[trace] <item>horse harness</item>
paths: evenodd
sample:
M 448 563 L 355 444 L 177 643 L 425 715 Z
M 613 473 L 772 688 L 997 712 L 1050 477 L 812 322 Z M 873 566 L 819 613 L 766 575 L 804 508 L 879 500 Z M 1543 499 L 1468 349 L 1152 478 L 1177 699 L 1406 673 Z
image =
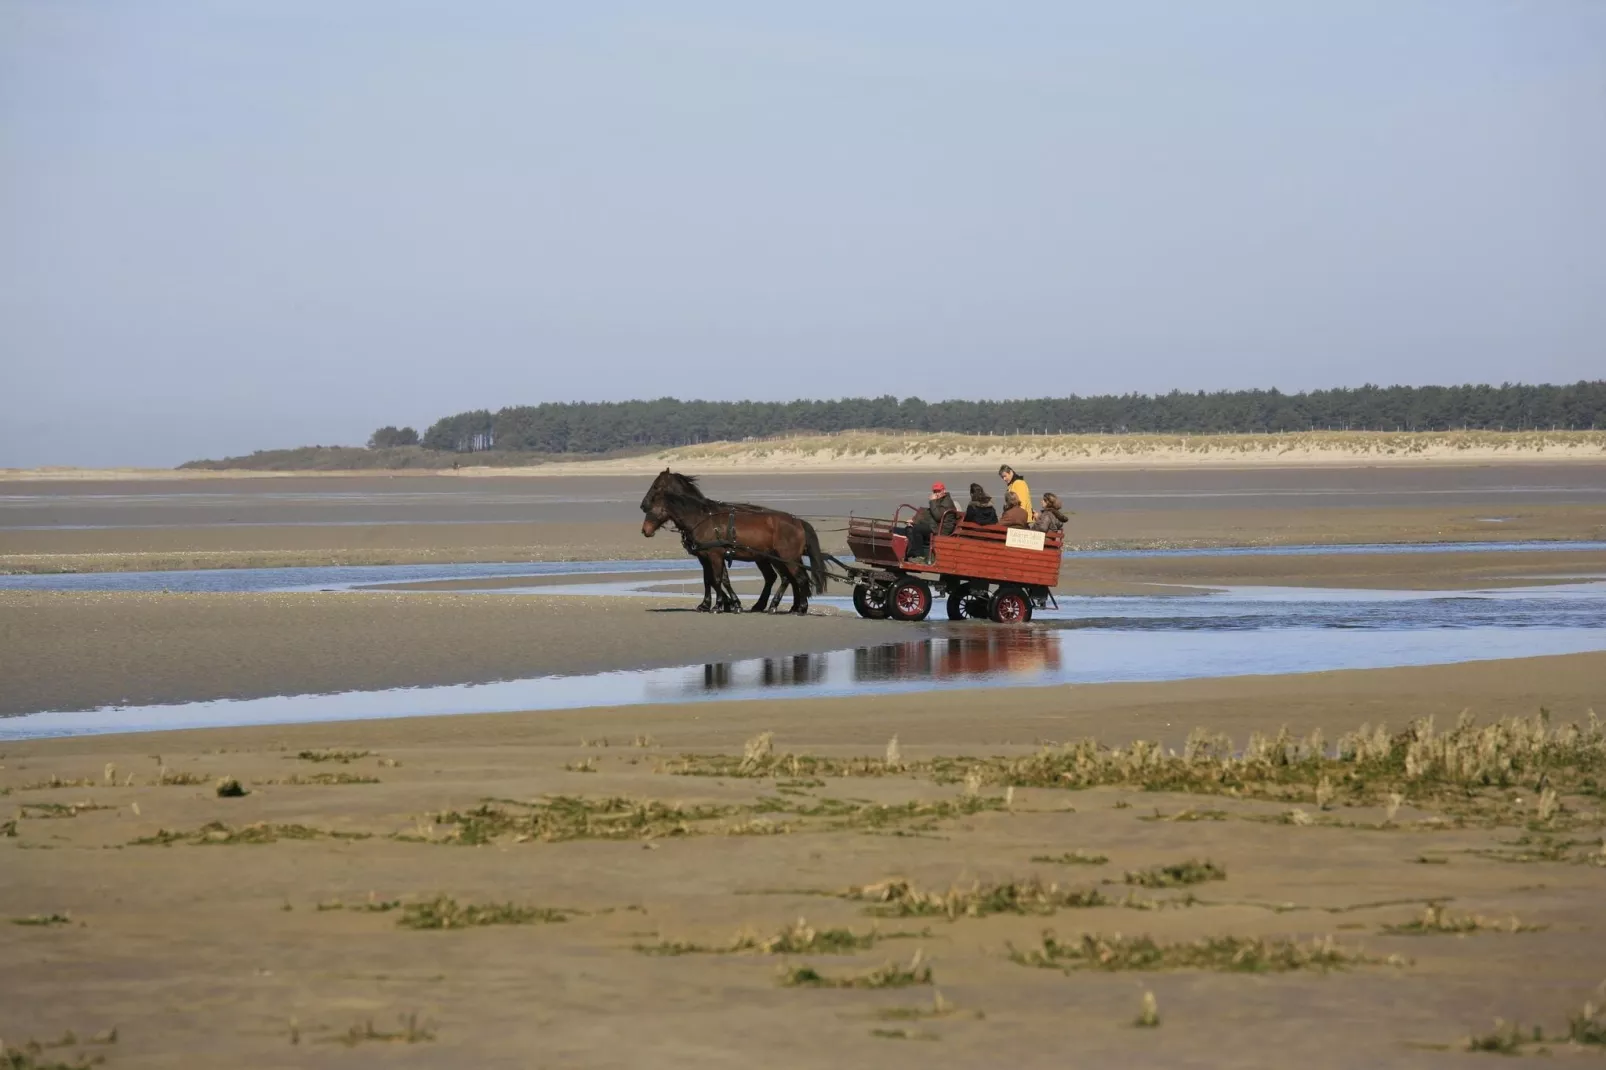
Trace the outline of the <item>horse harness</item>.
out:
M 735 559 L 738 552 L 750 555 L 753 560 L 765 559 L 773 562 L 785 564 L 785 559 L 776 554 L 762 551 L 740 544 L 736 537 L 736 519 L 738 508 L 732 504 L 723 518 L 725 530 L 721 533 L 716 526 L 714 539 L 699 542 L 694 540 L 692 530 L 682 527 L 675 521 L 683 546 L 689 554 L 696 556 L 711 550 L 721 550 L 727 566 Z M 717 519 L 711 512 L 709 519 Z
M 715 549 L 722 549 L 727 563 L 732 560 L 734 552 L 738 550 L 749 550 L 736 542 L 736 509 L 731 507 L 725 520 L 725 529 L 722 538 L 716 527 L 715 538 L 711 540 L 700 542 L 694 540 L 693 532 L 698 525 L 694 525 L 690 528 L 682 527 L 678 520 L 673 521 L 680 535 L 683 546 L 689 554 L 696 555 Z

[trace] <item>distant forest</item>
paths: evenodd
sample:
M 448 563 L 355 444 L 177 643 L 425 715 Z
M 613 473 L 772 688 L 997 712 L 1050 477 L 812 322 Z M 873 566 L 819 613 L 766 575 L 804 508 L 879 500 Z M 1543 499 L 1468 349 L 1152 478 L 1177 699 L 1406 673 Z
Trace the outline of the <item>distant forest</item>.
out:
M 381 427 L 369 444 L 372 449 L 420 442 L 425 449 L 463 453 L 487 451 L 552 454 L 594 454 L 808 433 L 871 430 L 981 434 L 1056 433 L 1249 433 L 1320 430 L 1583 430 L 1606 427 L 1606 379 L 1563 386 L 1519 384 L 1411 387 L 1367 386 L 1285 394 L 1275 390 L 1113 395 L 997 401 L 928 401 L 891 397 L 785 402 L 642 401 L 587 403 L 556 402 L 459 413 L 438 420 L 418 439 L 412 428 Z

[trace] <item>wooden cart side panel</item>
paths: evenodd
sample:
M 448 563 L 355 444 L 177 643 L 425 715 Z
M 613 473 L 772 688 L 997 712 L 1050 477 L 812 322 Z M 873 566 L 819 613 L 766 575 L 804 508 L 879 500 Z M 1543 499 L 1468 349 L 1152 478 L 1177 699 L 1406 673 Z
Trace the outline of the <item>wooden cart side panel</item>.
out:
M 993 543 L 968 537 L 938 535 L 933 538 L 934 559 L 928 570 L 944 574 L 976 579 L 1051 587 L 1057 585 L 1062 557 L 1058 548 L 1038 551 L 1006 547 L 1001 542 Z

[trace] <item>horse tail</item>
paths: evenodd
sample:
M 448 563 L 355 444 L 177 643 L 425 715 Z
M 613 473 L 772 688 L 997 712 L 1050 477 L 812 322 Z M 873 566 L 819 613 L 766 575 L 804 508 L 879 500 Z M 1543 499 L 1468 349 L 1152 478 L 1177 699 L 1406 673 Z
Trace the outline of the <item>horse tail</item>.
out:
M 827 578 L 825 561 L 815 529 L 807 520 L 801 520 L 805 533 L 807 553 L 810 559 L 810 568 L 814 592 L 821 593 L 827 589 Z

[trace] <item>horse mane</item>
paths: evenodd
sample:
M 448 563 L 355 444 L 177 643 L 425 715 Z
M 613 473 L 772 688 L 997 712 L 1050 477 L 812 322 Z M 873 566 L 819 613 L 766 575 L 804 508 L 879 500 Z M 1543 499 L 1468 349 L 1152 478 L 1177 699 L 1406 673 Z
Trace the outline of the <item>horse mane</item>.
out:
M 722 505 L 709 499 L 694 488 L 689 493 L 667 487 L 663 493 L 664 503 L 674 511 L 706 511 L 711 507 L 718 507 Z
M 706 494 L 700 489 L 698 476 L 686 475 L 674 472 L 669 472 L 671 487 L 666 488 L 669 492 L 682 494 L 692 498 L 706 499 Z
M 662 493 L 665 503 L 681 509 L 701 510 L 734 510 L 739 512 L 765 514 L 774 512 L 772 508 L 748 503 L 723 501 L 709 498 L 700 487 L 700 477 L 669 471 Z

